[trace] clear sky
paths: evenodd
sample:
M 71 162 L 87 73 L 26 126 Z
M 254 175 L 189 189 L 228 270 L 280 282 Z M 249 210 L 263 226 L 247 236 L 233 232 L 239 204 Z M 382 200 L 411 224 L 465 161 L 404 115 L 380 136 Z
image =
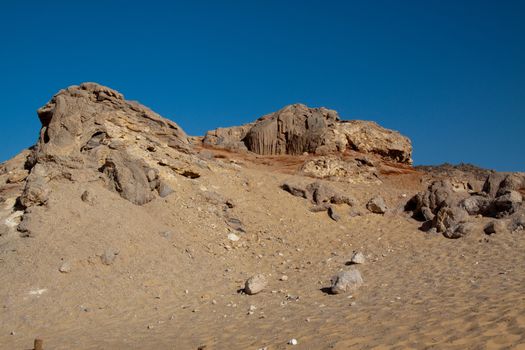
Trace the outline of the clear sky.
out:
M 398 130 L 413 140 L 415 164 L 430 164 L 467 162 L 498 170 L 525 171 L 525 1 L 460 1 L 405 0 L 335 1 L 282 0 L 194 1 L 69 1 L 0 1 L 0 104 L 0 161 L 6 160 L 36 141 L 40 125 L 35 111 L 62 88 L 85 81 L 95 81 L 118 90 L 129 99 L 137 100 L 176 122 L 190 135 L 200 135 L 215 127 L 239 125 L 295 102 L 335 109 L 346 119 L 374 120 L 386 127 Z

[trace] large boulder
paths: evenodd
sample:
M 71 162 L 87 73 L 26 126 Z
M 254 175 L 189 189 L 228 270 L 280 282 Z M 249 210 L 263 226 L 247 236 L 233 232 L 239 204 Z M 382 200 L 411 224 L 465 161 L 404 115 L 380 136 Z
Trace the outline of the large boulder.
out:
M 422 220 L 428 220 L 434 216 L 442 207 L 452 207 L 458 205 L 461 199 L 461 195 L 454 191 L 451 182 L 447 180 L 438 180 L 431 183 L 426 191 L 417 194 L 409 200 L 405 208 L 407 211 L 412 211 L 415 218 Z
M 177 124 L 158 115 L 149 109 L 135 102 L 125 100 L 122 94 L 107 87 L 94 83 L 84 83 L 60 91 L 44 106 L 37 111 L 42 125 L 38 141 L 28 158 L 27 165 L 30 170 L 20 202 L 24 207 L 45 204 L 49 193 L 49 181 L 59 177 L 78 180 L 86 176 L 93 178 L 100 176 L 108 183 L 108 188 L 117 192 L 124 198 L 136 204 L 143 204 L 153 199 L 160 186 L 158 174 L 152 178 L 148 175 L 153 165 L 158 163 L 153 156 L 146 160 L 157 147 L 162 147 L 186 154 L 191 152 L 189 139 L 184 132 Z
M 412 147 L 409 139 L 392 130 L 385 129 L 373 122 L 356 120 L 350 121 L 341 121 L 336 111 L 324 108 L 310 108 L 302 104 L 294 104 L 285 107 L 277 112 L 266 115 L 249 124 L 238 127 L 216 129 L 208 132 L 203 140 L 204 145 L 239 150 L 247 149 L 252 152 L 263 155 L 280 155 L 284 154 L 299 155 L 305 152 L 322 155 L 350 150 L 366 153 L 372 153 L 396 162 L 411 164 Z

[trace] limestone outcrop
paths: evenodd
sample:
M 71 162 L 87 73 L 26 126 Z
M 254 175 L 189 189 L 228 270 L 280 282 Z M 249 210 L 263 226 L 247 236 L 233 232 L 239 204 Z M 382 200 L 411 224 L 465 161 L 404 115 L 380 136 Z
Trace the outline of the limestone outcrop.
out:
M 181 153 L 191 152 L 188 138 L 182 129 L 175 123 L 162 117 L 138 103 L 125 100 L 119 92 L 95 83 L 84 83 L 60 91 L 44 106 L 37 111 L 42 125 L 38 141 L 27 159 L 26 168 L 30 170 L 20 201 L 24 207 L 45 204 L 48 198 L 50 189 L 48 184 L 51 179 L 59 177 L 79 180 L 83 177 L 92 178 L 100 176 L 110 189 L 118 193 L 124 198 L 139 205 L 149 202 L 154 198 L 154 193 L 162 188 L 164 181 L 157 167 L 158 162 L 153 155 L 157 148 L 169 149 Z
M 298 155 L 306 152 L 321 155 L 326 155 L 332 153 L 341 153 L 347 150 L 375 154 L 395 162 L 411 164 L 412 147 L 409 139 L 395 131 L 386 129 L 373 122 L 356 120 L 348 121 L 342 121 L 336 111 L 324 108 L 310 108 L 302 104 L 294 104 L 285 107 L 277 112 L 266 115 L 253 122 L 239 127 L 223 128 L 209 131 L 203 139 L 204 145 L 228 149 L 236 151 L 242 150 L 264 155 Z

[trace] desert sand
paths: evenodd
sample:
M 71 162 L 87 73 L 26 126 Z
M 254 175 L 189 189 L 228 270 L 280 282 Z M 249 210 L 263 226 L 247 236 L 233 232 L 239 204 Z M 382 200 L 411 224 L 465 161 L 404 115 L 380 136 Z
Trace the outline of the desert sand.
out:
M 354 167 L 341 175 L 320 178 L 302 171 L 304 163 L 320 157 L 314 153 L 260 155 L 252 152 L 205 143 L 201 138 L 187 138 L 176 126 L 154 122 L 173 134 L 133 126 L 135 118 L 141 123 L 146 112 L 137 107 L 137 116 L 112 100 L 98 97 L 93 104 L 107 104 L 109 109 L 92 110 L 102 118 L 127 121 L 105 125 L 105 140 L 81 149 L 76 145 L 86 143 L 79 128 L 73 141 L 53 141 L 60 132 L 73 130 L 63 123 L 53 130 L 51 121 L 36 147 L 3 164 L 0 173 L 0 349 L 32 349 L 35 337 L 43 340 L 46 349 L 525 349 L 525 234 L 519 220 L 523 207 L 519 203 L 497 218 L 479 214 L 468 216 L 469 231 L 457 239 L 446 238 L 439 229 L 421 230 L 422 223 L 405 210 L 406 203 L 436 180 L 449 179 L 458 193 L 480 192 L 488 173 L 460 168 L 413 168 L 407 156 L 395 158 L 356 148 L 344 151 L 322 150 L 346 163 L 366 155 L 374 165 L 373 176 Z M 287 181 L 306 185 L 317 181 L 354 200 L 352 204 L 332 204 L 337 221 L 324 211 L 312 212 L 312 202 L 281 189 Z M 355 268 L 361 272 L 365 284 L 354 290 L 339 294 L 330 293 L 331 277 L 338 272 Z M 128 161 L 137 159 L 156 171 L 144 193 L 134 172 L 127 181 L 120 178 L 125 169 L 134 169 Z M 42 116 L 72 118 L 78 105 L 63 105 L 67 100 L 54 104 L 52 112 L 39 113 L 44 126 L 48 123 Z M 254 274 L 264 274 L 268 282 L 262 292 L 250 296 L 243 292 L 246 280 Z M 374 213 L 367 209 L 368 200 L 379 194 L 388 206 L 385 213 Z M 505 224 L 493 234 L 485 234 L 484 227 L 494 220 Z M 365 263 L 349 266 L 353 252 L 362 252 Z M 38 166 L 46 169 L 45 182 L 35 178 Z M 108 159 L 125 159 L 108 168 Z M 127 193 L 122 182 L 134 184 Z M 176 145 L 166 137 L 177 137 Z M 524 194 L 520 186 L 513 193 Z

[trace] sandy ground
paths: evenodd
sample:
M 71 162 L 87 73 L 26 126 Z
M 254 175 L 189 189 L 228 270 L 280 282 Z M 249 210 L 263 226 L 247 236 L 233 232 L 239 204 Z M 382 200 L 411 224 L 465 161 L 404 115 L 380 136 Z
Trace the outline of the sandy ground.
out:
M 525 240 L 523 234 L 503 233 L 488 237 L 480 232 L 456 241 L 419 231 L 417 222 L 400 213 L 403 203 L 422 187 L 411 175 L 391 175 L 383 185 L 332 183 L 335 187 L 357 199 L 356 209 L 364 215 L 351 217 L 352 208 L 342 204 L 336 208 L 343 219 L 336 223 L 324 213 L 312 213 L 306 200 L 292 196 L 278 187 L 293 175 L 267 170 L 272 166 L 219 159 L 208 175 L 197 179 L 179 177 L 173 185 L 175 193 L 164 199 L 158 199 L 141 207 L 129 203 L 96 182 L 85 185 L 64 181 L 55 183 L 49 205 L 35 209 L 39 227 L 34 238 L 21 238 L 13 230 L 0 238 L 0 349 L 32 349 L 34 338 L 43 338 L 45 349 L 302 349 L 525 349 Z M 363 251 L 367 258 L 366 264 L 358 265 L 366 284 L 353 294 L 331 295 L 324 292 L 332 275 L 346 268 L 353 250 Z M 268 275 L 269 285 L 262 293 L 250 296 L 238 292 L 248 277 L 257 272 Z M 374 193 L 383 195 L 393 212 L 384 216 L 366 212 L 365 203 Z M 100 256 L 109 247 L 119 251 L 114 263 L 108 266 L 101 263 Z M 245 233 L 236 231 L 226 224 L 227 217 L 242 220 Z M 93 205 L 86 203 L 79 198 L 86 189 L 96 197 Z M 231 199 L 235 207 L 226 210 L 216 196 Z M 2 210 L 4 217 L 12 212 L 12 205 L 4 202 Z M 72 268 L 68 274 L 57 270 L 66 261 Z M 235 242 L 228 240 L 227 235 L 233 232 L 241 238 Z M 297 339 L 298 346 L 286 345 L 291 338 Z M 295 177 L 307 183 L 313 179 Z M 480 225 L 487 219 L 476 219 Z

